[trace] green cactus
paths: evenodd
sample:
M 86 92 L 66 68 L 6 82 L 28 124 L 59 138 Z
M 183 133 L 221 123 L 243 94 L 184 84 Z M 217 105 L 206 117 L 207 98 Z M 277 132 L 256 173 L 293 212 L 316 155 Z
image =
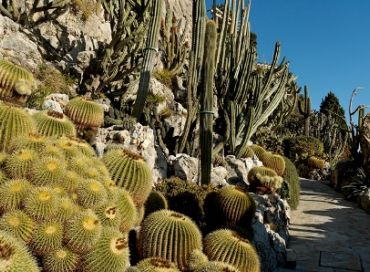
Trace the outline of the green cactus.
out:
M 61 184 L 66 191 L 71 193 L 76 191 L 77 188 L 79 183 L 83 178 L 74 171 L 68 170 L 64 172 L 63 178 L 63 182 L 62 180 Z
M 9 233 L 15 237 L 20 239 L 26 243 L 30 242 L 36 227 L 36 222 L 21 210 L 15 210 L 4 213 L 0 219 L 0 230 L 5 231 Z
M 104 120 L 104 111 L 102 106 L 84 97 L 77 97 L 71 100 L 70 100 L 66 107 L 65 111 L 67 116 L 73 121 L 78 129 L 91 128 L 95 128 L 99 127 L 103 124 Z
M 268 176 L 273 177 L 277 176 L 277 174 L 273 169 L 263 166 L 256 166 L 258 167 L 253 167 L 248 173 L 248 180 L 251 186 L 254 187 L 258 186 L 260 181 L 259 180 L 257 177 L 257 174 L 259 174 L 262 176 Z
M 248 147 L 251 149 L 252 149 L 255 154 L 259 160 L 261 160 L 263 155 L 266 151 L 263 147 L 262 147 L 258 145 L 254 144 Z
M 275 154 L 270 153 L 272 152 L 265 152 L 262 156 L 261 160 L 264 166 L 268 167 L 272 169 L 276 172 L 278 176 L 282 176 L 284 174 L 285 168 L 285 162 L 282 156 Z
M 108 227 L 119 228 L 120 224 L 123 220 L 122 219 L 122 213 L 120 213 L 118 206 L 114 201 L 107 201 L 95 209 L 94 210 L 100 221 L 103 227 Z
M 94 208 L 103 204 L 107 197 L 107 193 L 105 188 L 101 182 L 95 180 L 89 179 L 91 180 L 84 180 L 80 181 L 76 191 L 77 195 L 77 201 L 82 207 L 87 208 Z
M 59 199 L 54 193 L 53 189 L 46 187 L 36 187 L 27 192 L 24 202 L 24 211 L 34 219 L 38 221 L 45 220 L 52 218 L 56 215 L 57 209 L 57 204 Z
M 152 191 L 149 196 L 146 202 L 145 203 L 145 216 L 143 217 L 147 217 L 150 214 L 156 211 L 163 209 L 168 209 L 168 204 L 167 200 L 163 194 L 161 192 L 157 191 Z
M 201 184 L 209 184 L 211 181 L 212 157 L 213 141 L 213 127 L 214 121 L 213 114 L 213 91 L 214 85 L 215 63 L 217 44 L 217 27 L 215 22 L 210 19 L 207 23 L 206 28 L 204 52 L 203 66 L 201 76 L 201 83 L 198 88 L 199 91 L 202 95 L 201 99 L 200 120 L 200 133 L 199 137 L 201 162 Z
M 105 228 L 102 233 L 101 237 L 98 241 L 96 245 L 95 249 L 86 254 L 83 262 L 84 270 L 82 271 L 91 272 L 119 272 L 124 271 L 129 265 L 129 256 L 128 239 L 127 234 L 123 234 L 116 230 Z
M 86 252 L 90 250 L 95 246 L 99 239 L 101 235 L 102 230 L 102 226 L 97 216 L 93 211 L 88 209 L 88 210 L 78 212 L 67 224 L 65 230 L 65 236 L 67 245 L 72 251 L 80 254 Z
M 288 183 L 289 189 L 289 195 L 288 202 L 292 209 L 296 209 L 297 208 L 299 204 L 300 188 L 300 183 L 298 173 L 296 168 L 293 162 L 287 158 L 285 157 L 284 157 L 286 168 L 285 167 L 285 172 L 283 176 L 284 180 Z
M 221 229 L 208 234 L 204 240 L 204 251 L 205 253 L 211 261 L 215 261 L 224 262 L 233 266 L 241 272 L 260 272 L 260 261 L 255 249 L 251 243 L 247 240 L 239 236 L 236 232 L 229 230 L 225 229 Z
M 0 104 L 0 118 L 1 122 L 0 127 L 0 151 L 9 151 L 11 141 L 16 137 L 20 137 L 25 136 L 34 131 L 34 124 L 31 116 L 22 109 L 10 105 Z
M 209 262 L 201 266 L 200 266 L 193 270 L 193 272 L 226 272 L 224 271 L 231 272 L 240 272 L 240 271 L 231 265 L 227 264 L 228 263 L 221 262 L 211 261 L 213 262 Z
M 43 261 L 43 266 L 46 271 L 51 272 L 72 272 L 76 271 L 79 264 L 80 259 L 78 254 L 74 253 L 67 248 L 63 247 L 62 247 L 55 249 L 49 253 L 44 256 Z
M 136 205 L 139 207 L 143 205 L 149 195 L 152 188 L 152 177 L 150 169 L 141 156 L 127 150 L 111 150 L 104 154 L 103 161 L 105 164 L 117 186 L 121 187 L 128 191 L 132 197 Z
M 52 142 L 48 141 L 45 145 L 40 151 L 40 157 L 53 157 L 61 160 L 65 160 L 66 158 L 66 157 L 62 149 L 57 146 Z
M 187 267 L 187 261 L 191 252 L 195 249 L 202 249 L 202 239 L 201 234 L 197 226 L 193 223 L 191 219 L 184 215 L 170 210 L 160 210 L 149 215 L 142 223 L 139 237 L 139 252 L 142 258 L 154 257 L 158 257 L 166 259 L 177 264 L 178 268 L 182 270 Z
M 79 208 L 69 197 L 63 197 L 58 200 L 56 216 L 55 217 L 56 221 L 64 223 L 65 222 L 73 217 L 78 212 Z
M 20 272 L 24 271 L 31 272 L 42 272 L 38 267 L 37 263 L 33 256 L 30 253 L 25 245 L 21 240 L 17 239 L 8 233 L 4 231 L 0 231 L 0 258 L 1 270 L 5 272 Z
M 6 159 L 5 164 L 5 170 L 10 177 L 13 178 L 26 178 L 28 174 L 29 174 L 32 168 L 34 162 L 38 160 L 38 157 L 36 152 L 32 150 L 28 149 L 20 149 L 22 150 L 18 150 L 12 154 Z
M 199 267 L 201 267 L 208 263 L 209 261 L 207 256 L 199 249 L 194 249 L 189 256 L 188 261 L 188 269 L 191 271 L 193 271 Z
M 216 200 L 218 205 L 217 210 L 220 211 L 221 226 L 226 226 L 230 228 L 236 228 L 237 226 L 249 224 L 254 215 L 256 209 L 256 205 L 253 199 L 248 192 L 237 186 L 230 185 L 224 187 L 217 192 Z
M 65 137 L 60 137 L 56 142 L 55 140 L 54 145 L 60 149 L 64 154 L 67 159 L 70 159 L 81 156 L 82 154 L 79 150 L 74 141 L 70 139 Z
M 43 111 L 45 112 L 40 112 L 33 115 L 38 133 L 45 136 L 53 136 L 58 137 L 63 136 L 76 136 L 76 131 L 74 125 L 68 118 L 61 113 L 52 111 Z
M 259 173 L 257 173 L 256 176 L 259 182 L 258 187 L 263 187 L 267 189 L 268 191 L 273 193 L 277 190 L 281 188 L 283 184 L 283 178 L 279 176 L 273 176 L 263 175 Z
M 34 133 L 29 133 L 29 134 L 14 138 L 15 139 L 11 141 L 10 146 L 10 150 L 13 151 L 19 149 L 30 149 L 38 153 L 41 153 L 44 149 L 47 144 L 48 138 L 42 135 Z
M 10 180 L 0 186 L 0 196 L 1 194 L 0 203 L 0 210 L 3 211 L 8 211 L 20 208 L 23 204 L 25 197 L 29 195 L 32 186 L 27 180 L 23 179 L 13 179 L 15 180 Z
M 32 245 L 32 251 L 39 255 L 43 255 L 48 253 L 51 251 L 61 247 L 62 246 L 63 232 L 63 225 L 58 222 L 54 222 L 48 221 L 50 222 L 45 222 L 37 226 L 37 227 L 32 238 L 31 247 Z
M 311 103 L 309 95 L 308 96 L 308 91 L 307 86 L 304 86 L 304 94 L 303 98 L 298 100 L 298 108 L 300 113 L 304 118 L 305 122 L 304 131 L 305 136 L 309 136 L 310 132 L 310 118 L 312 114 L 311 107 Z
M 137 268 L 142 272 L 180 272 L 180 271 L 176 266 L 174 263 L 162 258 L 154 257 L 152 258 L 147 258 L 142 260 L 137 264 Z
M 34 83 L 34 79 L 31 73 L 24 69 L 9 62 L 4 60 L 0 60 L 0 98 L 6 100 L 16 102 L 25 102 L 26 98 L 31 95 Z
M 241 158 L 253 158 L 255 155 L 255 153 L 252 147 L 251 146 L 247 146 L 245 149 L 244 153 L 241 156 Z
M 121 232 L 127 232 L 134 226 L 136 221 L 137 221 L 138 216 L 136 208 L 133 200 L 129 193 L 125 190 L 121 188 L 119 188 L 113 187 L 112 190 L 114 190 L 113 194 L 113 198 L 118 208 L 118 212 L 119 212 L 121 218 L 121 222 L 119 226 L 119 228 Z
M 62 180 L 67 166 L 66 162 L 62 160 L 58 159 L 54 157 L 44 157 L 34 163 L 30 176 L 30 180 L 34 185 L 39 186 L 52 185 L 56 184 Z
M 312 156 L 308 158 L 307 163 L 309 167 L 317 169 L 322 169 L 320 170 L 324 169 L 325 165 L 325 160 L 318 158 L 314 156 Z

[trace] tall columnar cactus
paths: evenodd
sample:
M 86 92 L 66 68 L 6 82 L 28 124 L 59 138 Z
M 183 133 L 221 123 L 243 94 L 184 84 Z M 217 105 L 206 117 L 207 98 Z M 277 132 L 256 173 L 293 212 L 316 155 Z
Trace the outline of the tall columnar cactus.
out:
M 67 116 L 75 123 L 76 127 L 80 129 L 89 128 L 95 128 L 99 127 L 103 124 L 104 120 L 104 111 L 102 106 L 84 97 L 77 97 L 71 100 L 70 100 L 66 107 L 65 111 Z
M 212 159 L 213 139 L 213 91 L 214 83 L 215 61 L 215 57 L 217 42 L 217 28 L 214 21 L 208 21 L 206 28 L 204 59 L 202 75 L 201 76 L 200 93 L 202 93 L 202 97 L 200 113 L 200 134 L 201 168 L 201 184 L 209 184 L 211 180 Z
M 275 154 L 270 153 L 272 152 L 265 152 L 262 156 L 261 160 L 264 166 L 268 167 L 274 170 L 277 174 L 277 175 L 281 176 L 284 174 L 285 168 L 285 162 L 282 156 Z
M 285 167 L 285 172 L 283 176 L 284 180 L 288 183 L 289 191 L 289 195 L 288 202 L 292 209 L 296 209 L 297 208 L 299 204 L 300 190 L 300 185 L 299 176 L 296 168 L 293 162 L 287 158 L 285 157 L 284 157 L 286 168 Z
M 26 136 L 34 131 L 34 124 L 31 116 L 27 114 L 24 110 L 10 105 L 0 104 L 0 118 L 1 122 L 0 127 L 0 150 L 5 151 L 9 150 L 11 142 L 13 138 L 18 137 Z
M 170 210 L 162 210 L 153 213 L 144 220 L 141 226 L 139 242 L 139 252 L 142 258 L 155 257 L 159 257 L 175 263 L 182 270 L 187 267 L 187 261 L 191 252 L 195 249 L 202 249 L 202 239 L 201 234 L 196 224 L 191 221 L 191 219 L 184 215 Z
M 6 100 L 16 102 L 24 102 L 31 94 L 34 82 L 32 74 L 26 70 L 9 62 L 4 60 L 0 60 L 0 98 Z
M 140 119 L 142 113 L 144 108 L 146 99 L 149 91 L 149 87 L 151 75 L 153 69 L 158 48 L 159 35 L 161 15 L 162 10 L 163 0 L 158 0 L 153 3 L 151 15 L 151 20 L 149 26 L 148 33 L 147 42 L 145 50 L 144 59 L 142 70 L 140 76 L 139 86 L 135 103 L 133 114 L 136 118 L 136 119 Z
M 218 261 L 227 263 L 237 268 L 241 272 L 260 272 L 260 261 L 255 249 L 251 243 L 248 240 L 241 237 L 235 232 L 227 229 L 221 229 L 208 234 L 204 240 L 204 251 L 210 260 L 214 261 Z
M 305 135 L 308 136 L 310 135 L 310 118 L 312 114 L 311 107 L 311 103 L 310 98 L 308 92 L 307 86 L 304 86 L 304 94 L 303 98 L 298 100 L 298 108 L 300 113 L 304 118 L 305 121 L 304 132 Z
M 150 193 L 152 186 L 152 177 L 150 169 L 144 160 L 140 155 L 134 153 L 127 150 L 123 150 L 113 149 L 104 154 L 103 160 L 117 186 L 121 187 L 128 191 L 132 197 L 134 201 L 137 206 L 142 206 L 145 202 Z
M 76 136 L 76 131 L 74 125 L 68 118 L 61 113 L 51 111 L 40 112 L 34 115 L 33 115 L 38 133 L 45 136 L 54 136 L 58 137 L 63 136 Z

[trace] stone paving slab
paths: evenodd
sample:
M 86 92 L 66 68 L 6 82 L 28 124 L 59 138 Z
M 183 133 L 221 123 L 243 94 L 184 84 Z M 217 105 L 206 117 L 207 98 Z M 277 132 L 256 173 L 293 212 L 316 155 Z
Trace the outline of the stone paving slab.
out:
M 295 270 L 283 269 L 278 270 L 281 272 L 287 271 L 312 272 L 348 272 L 355 271 L 370 272 L 370 215 L 361 209 L 357 207 L 356 203 L 345 200 L 341 194 L 335 191 L 327 185 L 321 182 L 301 179 L 301 191 L 300 204 L 297 210 L 291 212 L 291 218 L 290 232 L 291 238 L 287 247 L 294 251 L 296 256 L 296 266 Z

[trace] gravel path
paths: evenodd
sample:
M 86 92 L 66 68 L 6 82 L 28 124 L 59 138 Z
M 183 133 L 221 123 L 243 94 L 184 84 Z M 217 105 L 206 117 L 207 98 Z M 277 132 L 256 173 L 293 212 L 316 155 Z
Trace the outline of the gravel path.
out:
M 296 270 L 281 269 L 280 271 L 317 271 L 330 272 L 334 271 L 341 272 L 359 271 L 370 272 L 370 215 L 358 208 L 356 204 L 345 200 L 342 195 L 336 192 L 326 184 L 316 181 L 301 179 L 301 191 L 300 204 L 297 210 L 291 212 L 291 218 L 290 233 L 291 237 L 288 246 L 292 250 L 296 260 Z

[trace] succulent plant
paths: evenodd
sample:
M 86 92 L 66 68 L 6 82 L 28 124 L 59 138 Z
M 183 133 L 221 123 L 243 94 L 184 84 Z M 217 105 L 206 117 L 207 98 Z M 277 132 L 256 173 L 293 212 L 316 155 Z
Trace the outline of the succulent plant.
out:
M 251 146 L 247 146 L 245 149 L 245 151 L 242 155 L 241 157 L 244 158 L 253 158 L 255 156 L 255 152 Z M 258 148 L 259 147 L 255 147 L 256 151 Z M 263 150 L 259 150 L 260 152 Z
M 20 149 L 11 154 L 6 160 L 5 165 L 5 169 L 8 174 L 11 178 L 26 178 L 27 176 L 30 172 L 33 165 L 34 161 L 37 161 L 38 157 L 36 152 L 30 149 Z
M 300 188 L 300 183 L 298 173 L 296 168 L 293 162 L 287 158 L 285 157 L 284 157 L 286 168 L 285 167 L 285 172 L 283 176 L 284 180 L 288 183 L 289 189 L 289 195 L 288 202 L 292 209 L 296 209 L 297 208 L 299 204 Z
M 27 180 L 23 179 L 13 179 L 5 183 L 0 186 L 0 196 L 1 194 L 0 203 L 0 210 L 3 211 L 8 211 L 20 208 L 21 207 L 26 196 L 28 196 L 32 187 L 32 186 Z
M 226 229 L 222 229 L 210 233 L 205 237 L 204 242 L 204 251 L 208 258 L 212 261 L 224 262 L 233 266 L 241 272 L 260 272 L 260 261 L 255 249 L 251 243 L 247 240 L 238 235 L 236 232 Z
M 61 113 L 53 111 L 42 111 L 33 115 L 38 133 L 45 136 L 52 136 L 56 137 L 65 136 L 76 136 L 76 131 L 74 125 L 68 118 Z
M 67 248 L 63 247 L 62 247 L 55 249 L 50 252 L 44 256 L 43 261 L 43 265 L 45 270 L 49 272 L 72 272 L 76 271 L 79 263 L 80 258 L 78 257 L 80 256 L 75 253 L 74 253 Z
M 83 263 L 84 271 L 89 272 L 120 272 L 125 270 L 129 265 L 129 256 L 128 239 L 127 234 L 123 234 L 116 230 L 108 228 L 105 228 L 102 233 L 101 237 L 97 242 L 95 249 L 89 252 L 84 259 Z
M 153 190 L 149 195 L 149 196 L 145 203 L 145 213 L 144 218 L 153 212 L 163 209 L 168 209 L 168 205 L 167 201 L 165 197 L 161 192 Z
M 240 272 L 240 271 L 231 265 L 223 262 L 212 261 L 200 266 L 193 270 L 193 272 L 226 272 L 224 271 L 231 272 Z
M 272 169 L 267 167 L 261 166 L 256 166 L 258 167 L 253 167 L 248 173 L 248 180 L 251 186 L 253 187 L 258 186 L 260 181 L 259 180 L 257 177 L 257 174 L 259 174 L 262 176 L 268 176 L 272 177 L 277 176 L 277 173 Z
M 188 261 L 188 269 L 191 271 L 195 270 L 196 268 L 201 267 L 209 262 L 208 257 L 199 249 L 194 249 L 189 256 Z
M 262 156 L 266 151 L 263 147 L 262 147 L 258 145 L 254 144 L 250 146 L 249 146 L 254 152 L 258 159 L 261 160 Z
M 56 216 L 55 217 L 56 221 L 64 223 L 65 222 L 73 217 L 79 211 L 79 207 L 68 197 L 63 197 L 58 200 Z
M 30 180 L 34 185 L 39 186 L 52 185 L 56 184 L 61 181 L 65 172 L 66 168 L 66 162 L 55 157 L 44 157 L 34 163 L 31 171 Z
M 76 191 L 77 188 L 79 183 L 83 178 L 76 173 L 75 171 L 68 170 L 64 172 L 63 179 L 61 183 L 61 184 L 66 191 L 71 192 L 71 193 Z
M 284 174 L 285 168 L 285 162 L 282 156 L 270 153 L 271 152 L 265 152 L 262 156 L 261 161 L 263 162 L 264 166 L 268 167 L 274 170 L 277 174 L 277 175 L 281 176 Z
M 45 150 L 44 149 L 48 141 L 48 137 L 39 134 L 33 133 L 27 133 L 29 134 L 18 136 L 17 136 L 11 141 L 10 146 L 10 150 L 12 151 L 22 149 L 29 149 L 33 150 L 38 153 L 40 153 Z
M 87 99 L 83 97 L 77 97 L 71 100 L 70 100 L 66 107 L 65 111 L 67 116 L 74 122 L 79 129 L 100 127 L 104 121 L 104 111 L 101 105 L 98 104 L 93 101 Z
M 151 257 L 153 258 L 147 258 L 142 260 L 137 264 L 137 268 L 142 272 L 180 272 L 180 271 L 173 262 L 171 262 L 165 259 L 156 257 Z
M 65 232 L 65 236 L 68 248 L 75 252 L 80 254 L 86 252 L 90 250 L 95 246 L 99 239 L 101 235 L 102 230 L 102 226 L 97 216 L 93 211 L 88 209 L 88 210 L 78 212 L 72 219 L 67 222 Z
M 279 176 L 272 176 L 264 175 L 264 176 L 258 173 L 255 175 L 259 182 L 259 186 L 260 186 L 264 187 L 268 189 L 272 192 L 275 192 L 276 190 L 281 188 L 283 184 L 283 178 Z
M 28 191 L 24 201 L 24 208 L 25 212 L 33 218 L 38 221 L 45 220 L 53 218 L 56 214 L 57 210 L 57 205 L 59 198 L 55 194 L 51 188 L 45 187 L 36 187 Z
M 309 167 L 322 170 L 323 168 L 324 170 L 325 164 L 325 160 L 318 158 L 314 156 L 310 156 L 312 157 L 309 157 L 307 163 Z
M 114 201 L 106 201 L 106 202 L 102 204 L 94 210 L 100 221 L 103 227 L 113 227 L 118 228 L 123 220 L 122 219 L 122 212 L 121 214 L 117 205 Z
M 32 238 L 31 247 L 32 247 L 32 251 L 40 255 L 43 255 L 49 252 L 62 246 L 63 232 L 63 227 L 61 223 L 57 222 L 48 221 L 38 225 L 36 229 Z
M 155 257 L 163 258 L 172 262 L 176 263 L 179 269 L 185 269 L 187 266 L 187 261 L 191 252 L 195 249 L 202 249 L 202 239 L 200 231 L 190 218 L 182 214 L 169 210 L 160 210 L 149 215 L 142 223 L 139 237 L 139 252 L 142 258 Z
M 113 195 L 112 196 L 115 203 L 116 203 L 121 220 L 119 227 L 120 231 L 123 232 L 127 232 L 134 226 L 136 222 L 138 217 L 137 210 L 134 203 L 132 198 L 129 193 L 125 190 L 121 188 L 114 188 L 110 190 L 112 191 L 113 189 Z
M 28 114 L 22 109 L 10 105 L 0 104 L 0 121 L 1 119 L 0 128 L 0 151 L 8 151 L 10 147 L 10 144 L 13 138 L 25 136 L 34 131 L 34 124 L 32 119 L 30 115 Z
M 94 208 L 100 205 L 105 201 L 107 197 L 107 193 L 105 188 L 101 182 L 94 180 L 90 179 L 88 180 L 84 180 L 80 181 L 76 191 L 77 195 L 77 200 L 80 205 L 85 208 Z
M 30 242 L 36 227 L 36 222 L 21 210 L 15 210 L 4 213 L 0 219 L 0 230 L 5 231 L 9 233 L 15 237 L 20 239 L 26 243 Z
M 128 191 L 132 197 L 134 201 L 137 206 L 142 206 L 145 202 L 150 193 L 152 186 L 152 177 L 150 169 L 142 157 L 130 151 L 126 150 L 111 150 L 104 154 L 103 160 L 105 164 L 117 186 L 121 187 Z
M 26 70 L 10 62 L 4 60 L 0 60 L 0 98 L 7 100 L 15 101 L 23 96 L 27 96 L 31 95 L 34 81 L 32 74 Z M 23 99 L 19 102 L 24 102 Z
M 256 205 L 253 199 L 248 192 L 237 186 L 226 186 L 219 190 L 216 197 L 218 206 L 217 209 L 221 212 L 223 223 L 222 225 L 226 225 L 227 227 L 234 228 L 241 224 L 248 224 L 253 217 L 256 209 Z
M 33 256 L 31 255 L 26 246 L 22 241 L 14 237 L 7 232 L 3 231 L 0 231 L 0 258 L 1 270 L 5 272 L 19 272 L 23 271 L 32 272 L 39 272 L 41 271 L 38 267 L 37 263 Z
M 66 157 L 62 149 L 57 146 L 52 142 L 50 141 L 51 142 L 47 142 L 44 147 L 40 150 L 40 156 L 43 157 L 53 157 L 61 160 L 65 160 L 66 158 Z

